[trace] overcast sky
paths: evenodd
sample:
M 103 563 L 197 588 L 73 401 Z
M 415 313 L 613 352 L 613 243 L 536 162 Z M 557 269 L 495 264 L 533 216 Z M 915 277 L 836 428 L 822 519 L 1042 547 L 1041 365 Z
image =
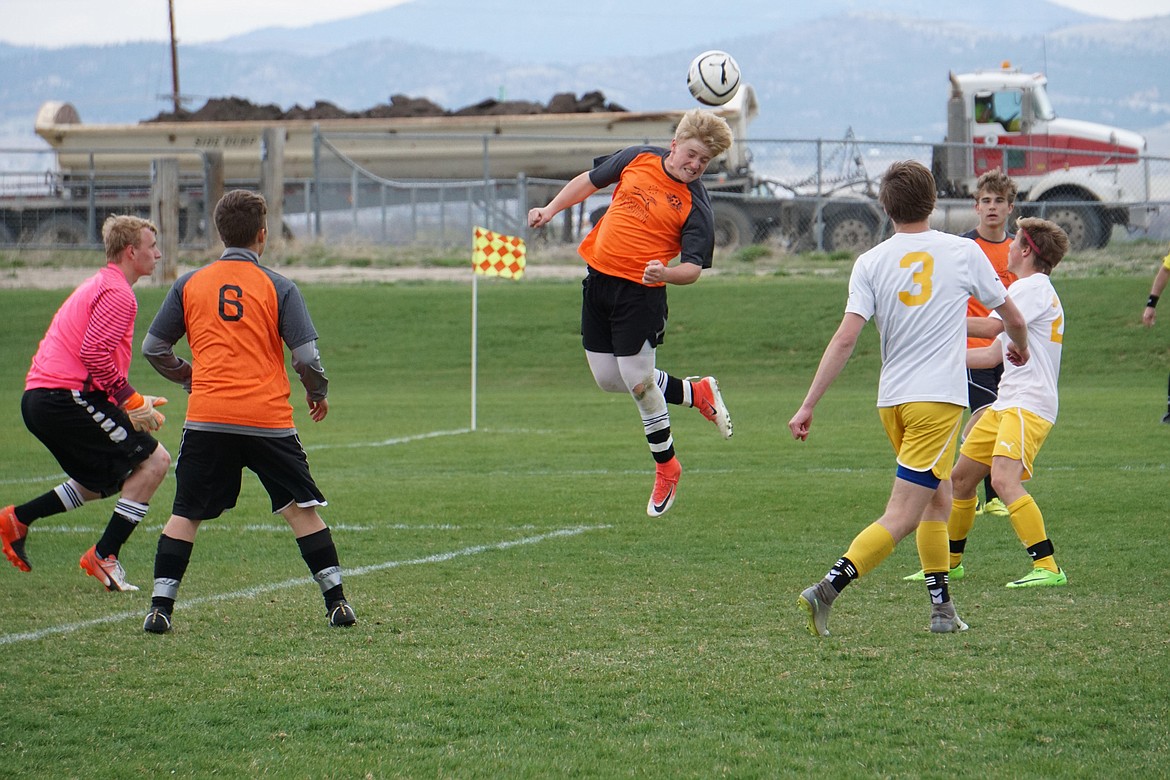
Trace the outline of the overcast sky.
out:
M 0 42 L 53 47 L 86 44 L 95 45 L 146 40 L 169 41 L 168 0 L 0 0 Z M 400 4 L 404 0 L 174 0 L 177 37 L 181 43 L 192 44 L 220 40 L 263 27 L 278 26 L 299 27 L 333 19 L 349 17 Z M 1051 0 L 1083 12 L 1116 19 L 1131 19 L 1170 14 L 1170 0 Z M 467 0 L 469 4 L 479 6 L 484 0 Z

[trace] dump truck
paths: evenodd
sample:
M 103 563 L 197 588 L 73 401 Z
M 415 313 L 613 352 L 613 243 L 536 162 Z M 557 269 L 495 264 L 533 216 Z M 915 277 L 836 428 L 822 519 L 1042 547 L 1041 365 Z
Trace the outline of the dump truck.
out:
M 110 209 L 148 211 L 152 160 L 174 156 L 187 180 L 180 193 L 180 223 L 185 240 L 206 233 L 208 220 L 202 190 L 213 161 L 228 184 L 256 186 L 266 154 L 265 133 L 279 130 L 285 180 L 320 180 L 323 148 L 365 175 L 400 181 L 526 178 L 530 203 L 546 202 L 554 191 L 598 158 L 631 143 L 666 143 L 684 110 L 425 117 L 146 122 L 130 125 L 86 125 L 69 102 L 45 102 L 36 116 L 35 130 L 53 149 L 57 162 L 40 191 L 12 196 L 0 191 L 0 243 L 62 244 L 95 242 L 99 218 Z M 973 197 L 977 176 L 992 168 L 1002 168 L 1019 184 L 1019 214 L 1044 216 L 1065 227 L 1076 250 L 1105 246 L 1115 226 L 1142 227 L 1148 220 L 1150 189 L 1145 138 L 1128 130 L 1055 116 L 1043 74 L 1024 73 L 1007 64 L 990 70 L 948 75 L 946 138 L 931 148 L 929 161 L 940 191 L 933 226 L 959 233 L 974 227 Z M 760 110 L 754 89 L 745 83 L 731 102 L 714 110 L 728 120 L 737 141 L 709 167 L 705 182 L 712 196 L 718 246 L 729 248 L 776 240 L 793 249 L 859 252 L 871 247 L 891 230 L 877 202 L 878 178 L 866 170 L 866 156 L 851 131 L 835 146 L 844 164 L 837 176 L 825 176 L 824 161 L 811 162 L 795 179 L 761 173 L 753 161 L 750 125 Z M 343 207 L 346 195 L 342 187 L 333 205 Z M 309 204 L 285 203 L 285 214 Z M 755 142 L 772 150 L 785 141 Z

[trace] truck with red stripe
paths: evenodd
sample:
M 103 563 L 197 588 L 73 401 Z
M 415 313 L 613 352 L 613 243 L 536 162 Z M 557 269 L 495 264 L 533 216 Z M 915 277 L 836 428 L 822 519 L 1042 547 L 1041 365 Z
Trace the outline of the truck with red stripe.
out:
M 1141 158 L 1146 151 L 1146 141 L 1140 134 L 1115 127 L 1057 116 L 1047 93 L 1047 78 L 1041 73 L 1024 73 L 1005 64 L 998 69 L 949 76 L 951 88 L 947 106 L 947 139 L 934 149 L 933 169 L 942 197 L 973 197 L 976 179 L 984 172 L 998 167 L 1014 179 L 1019 189 L 1020 212 L 1048 218 L 1064 227 L 1075 249 L 1106 246 L 1114 226 L 1143 226 L 1147 214 L 1144 203 L 1149 200 L 1149 179 Z

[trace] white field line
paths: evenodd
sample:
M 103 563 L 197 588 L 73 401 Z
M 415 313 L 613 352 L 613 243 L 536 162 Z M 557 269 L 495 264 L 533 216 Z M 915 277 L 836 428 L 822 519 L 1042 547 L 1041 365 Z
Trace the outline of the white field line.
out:
M 404 566 L 442 563 L 456 558 L 543 542 L 550 539 L 570 537 L 591 531 L 609 529 L 610 525 L 576 526 L 518 539 L 474 546 L 414 559 L 386 562 L 350 569 L 343 569 L 343 576 L 348 578 Z M 67 633 L 91 627 L 132 619 L 142 619 L 145 614 L 144 610 L 127 611 L 88 620 L 46 627 L 35 631 L 0 635 L 0 646 L 25 641 L 35 641 L 51 635 Z M 226 593 L 207 596 L 179 602 L 183 611 L 195 606 L 232 600 L 254 598 L 260 595 L 280 590 L 314 584 L 310 577 L 298 577 L 280 582 L 271 583 Z

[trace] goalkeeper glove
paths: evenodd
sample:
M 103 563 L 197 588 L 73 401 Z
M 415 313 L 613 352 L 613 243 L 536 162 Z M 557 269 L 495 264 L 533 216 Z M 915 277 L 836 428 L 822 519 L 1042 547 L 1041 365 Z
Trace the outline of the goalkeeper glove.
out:
M 166 397 L 144 396 L 136 392 L 125 402 L 123 407 L 127 414 L 134 429 L 140 432 L 159 430 L 166 418 L 162 413 L 157 411 L 155 407 L 165 405 L 167 401 Z

